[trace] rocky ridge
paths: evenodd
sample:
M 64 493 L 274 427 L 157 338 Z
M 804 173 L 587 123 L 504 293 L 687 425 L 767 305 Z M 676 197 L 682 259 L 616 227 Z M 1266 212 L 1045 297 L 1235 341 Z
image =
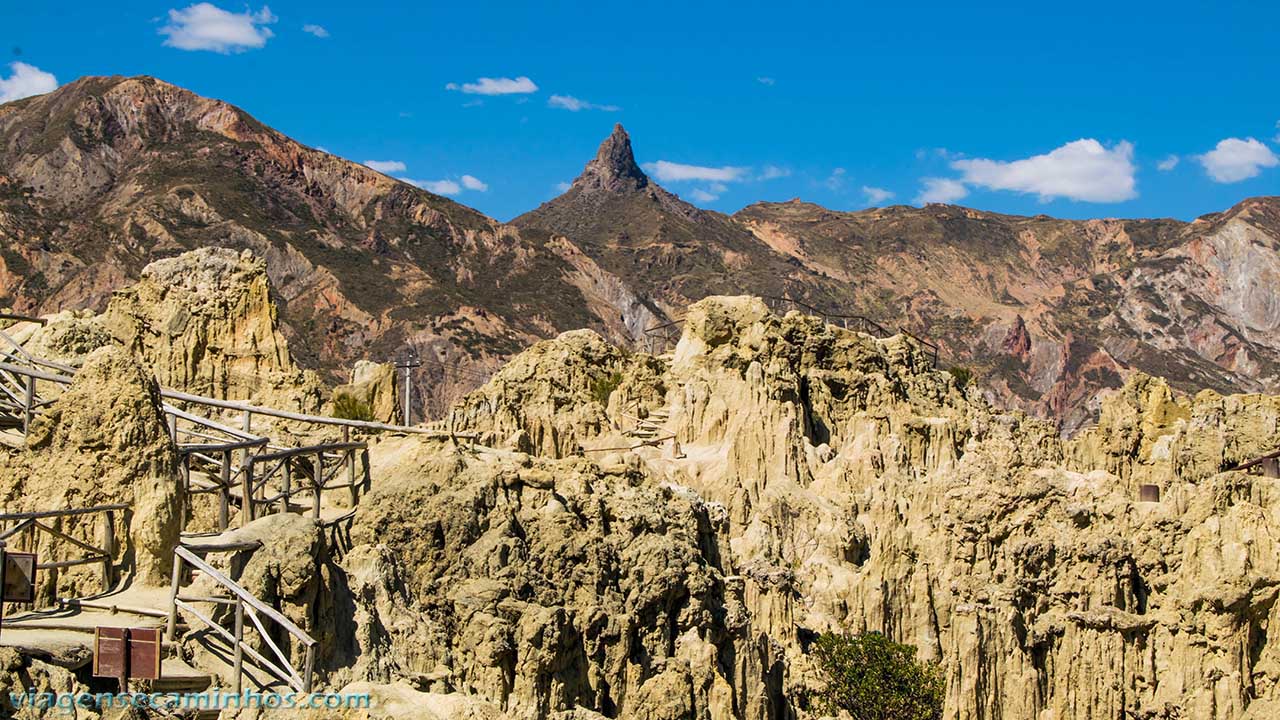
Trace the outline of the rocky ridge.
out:
M 418 405 L 434 418 L 519 350 L 564 331 L 587 326 L 619 346 L 642 343 L 645 329 L 683 314 L 688 304 L 708 295 L 741 293 L 793 297 L 830 312 L 865 315 L 891 330 L 901 327 L 941 344 L 944 363 L 972 370 L 992 403 L 1058 421 L 1071 433 L 1096 418 L 1101 390 L 1118 389 L 1134 371 L 1166 377 L 1179 392 L 1278 391 L 1275 282 L 1280 206 L 1276 198 L 1254 198 L 1191 223 L 1168 220 L 1066 220 L 1010 216 L 951 206 L 891 207 L 844 213 L 797 201 L 754 204 L 730 216 L 692 206 L 644 175 L 625 131 L 617 126 L 566 193 L 508 224 L 282 136 L 235 107 L 150 78 L 83 78 L 49 94 L 6 104 L 0 110 L 0 301 L 22 312 L 102 311 L 114 292 L 136 281 L 148 263 L 209 245 L 251 251 L 265 260 L 280 305 L 280 329 L 300 366 L 340 384 L 355 361 L 388 362 L 411 347 L 426 361 L 414 380 Z
M 946 669 L 948 718 L 1145 717 L 1266 718 L 1276 702 L 1276 648 L 1267 634 L 1280 581 L 1276 564 L 1276 479 L 1223 469 L 1276 445 L 1280 403 L 1267 396 L 1221 396 L 1210 391 L 1179 400 L 1164 381 L 1137 376 L 1105 404 L 1100 426 L 1066 442 L 1050 423 L 991 411 L 899 337 L 879 341 L 797 315 L 777 318 L 757 300 L 715 297 L 695 305 L 669 368 L 635 372 L 636 357 L 580 365 L 544 360 L 591 342 L 568 336 L 563 347 L 541 346 L 513 363 L 545 369 L 529 387 L 560 388 L 564 407 L 580 405 L 604 366 L 624 378 L 593 413 L 539 415 L 515 421 L 532 438 L 559 422 L 557 436 L 578 442 L 539 448 L 565 469 L 539 481 L 525 477 L 549 460 L 532 458 L 497 497 L 524 498 L 506 530 L 472 535 L 456 553 L 483 563 L 466 565 L 469 576 L 532 592 L 536 605 L 505 605 L 480 590 L 458 590 L 448 604 L 456 614 L 478 603 L 519 626 L 540 605 L 572 617 L 555 636 L 579 658 L 593 646 L 582 630 L 600 601 L 507 578 L 546 564 L 525 554 L 543 546 L 545 513 L 582 523 L 580 468 L 631 469 L 630 485 L 665 487 L 670 508 L 692 502 L 707 514 L 682 521 L 685 528 L 707 528 L 675 587 L 714 587 L 710 600 L 681 594 L 675 606 L 684 615 L 712 603 L 712 617 L 741 618 L 725 629 L 714 621 L 671 626 L 661 662 L 640 671 L 639 686 L 693 688 L 687 703 L 665 715 L 631 699 L 653 695 L 610 684 L 607 704 L 595 684 L 578 678 L 553 706 L 579 703 L 611 717 L 804 717 L 808 693 L 821 691 L 805 652 L 807 638 L 822 630 L 878 630 L 915 646 Z M 652 398 L 640 411 L 655 413 L 680 444 L 597 453 L 591 449 L 624 444 L 616 399 L 620 394 Z M 536 700 L 509 689 L 523 686 L 522 649 L 546 646 L 526 640 L 500 643 L 510 654 L 484 654 L 506 672 L 506 685 L 462 685 L 519 716 Z M 388 550 L 414 542 L 408 520 L 392 521 L 372 503 L 359 522 L 373 521 Z M 495 445 L 512 436 L 513 417 L 468 415 Z M 682 662 L 709 645 L 713 678 Z M 1139 501 L 1139 484 L 1160 486 L 1160 502 Z M 509 387 L 481 389 L 491 397 L 521 398 Z M 463 519 L 490 505 L 466 499 Z M 589 555 L 569 575 L 597 570 Z M 431 493 L 413 506 L 432 508 L 442 499 Z M 664 576 L 652 560 L 629 566 Z M 451 541 L 459 532 L 418 530 Z M 388 526 L 410 531 L 410 536 L 385 535 Z M 431 528 L 437 509 L 417 518 Z
M 480 432 L 480 445 L 389 435 L 370 439 L 374 487 L 360 503 L 343 541 L 297 515 L 269 515 L 241 531 L 265 543 L 234 567 L 244 585 L 323 642 L 318 664 L 327 687 L 368 690 L 387 703 L 369 716 L 606 718 L 812 718 L 810 698 L 823 687 L 806 649 L 815 632 L 882 631 L 944 666 L 948 718 L 1145 717 L 1265 718 L 1279 706 L 1277 648 L 1268 632 L 1280 583 L 1276 478 L 1225 469 L 1273 448 L 1280 437 L 1280 398 L 1256 395 L 1180 397 L 1162 380 L 1137 375 L 1103 405 L 1099 427 L 1064 441 L 1051 423 L 993 410 L 901 336 L 877 339 L 795 313 L 779 317 L 754 297 L 712 297 L 692 306 L 676 351 L 660 359 L 614 347 L 587 330 L 536 344 L 452 409 L 451 426 Z M 4 453 L 6 510 L 30 499 L 56 503 L 93 486 L 95 501 L 123 500 L 158 511 L 131 515 L 119 558 L 142 577 L 161 578 L 181 489 L 151 378 L 122 347 L 97 348 L 24 449 Z M 220 667 L 197 646 L 183 645 L 182 655 L 197 666 Z M 648 442 L 631 434 L 641 419 L 662 429 Z M 187 337 L 205 337 L 197 326 L 219 322 L 195 312 Z M 1158 486 L 1160 502 L 1142 502 L 1140 485 Z M 240 363 L 235 354 L 205 354 L 206 362 Z M 250 271 L 227 287 L 256 286 Z M 75 592 L 75 576 L 66 575 L 57 591 Z

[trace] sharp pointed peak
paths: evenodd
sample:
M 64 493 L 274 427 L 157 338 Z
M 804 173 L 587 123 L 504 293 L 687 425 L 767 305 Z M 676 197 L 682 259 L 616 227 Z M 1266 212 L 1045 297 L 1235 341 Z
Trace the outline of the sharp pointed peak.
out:
M 635 161 L 629 136 L 624 127 L 619 123 L 614 126 L 612 133 L 601 143 L 594 159 L 587 164 L 582 173 L 574 182 L 573 186 L 583 190 L 603 190 L 612 192 L 635 191 L 645 188 L 649 183 L 649 179 Z

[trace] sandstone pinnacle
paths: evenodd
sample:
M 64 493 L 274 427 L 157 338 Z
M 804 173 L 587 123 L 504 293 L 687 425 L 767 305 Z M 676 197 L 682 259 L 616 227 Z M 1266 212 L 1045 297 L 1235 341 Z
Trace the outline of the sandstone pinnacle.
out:
M 634 191 L 644 189 L 649 183 L 649 179 L 635 161 L 629 136 L 621 124 L 616 124 L 610 136 L 601 143 L 594 159 L 587 164 L 582 174 L 575 180 L 574 185 L 583 190 L 604 190 L 612 192 Z

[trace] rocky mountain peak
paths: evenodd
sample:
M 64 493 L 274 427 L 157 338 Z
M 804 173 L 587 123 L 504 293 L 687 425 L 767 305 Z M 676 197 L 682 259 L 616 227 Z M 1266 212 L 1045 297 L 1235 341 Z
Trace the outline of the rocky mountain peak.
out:
M 583 172 L 574 182 L 574 186 L 582 190 L 602 190 L 612 192 L 638 191 L 644 189 L 649 183 L 649 179 L 635 161 L 629 136 L 621 124 L 616 124 L 610 136 L 601 143 L 595 158 L 586 165 Z

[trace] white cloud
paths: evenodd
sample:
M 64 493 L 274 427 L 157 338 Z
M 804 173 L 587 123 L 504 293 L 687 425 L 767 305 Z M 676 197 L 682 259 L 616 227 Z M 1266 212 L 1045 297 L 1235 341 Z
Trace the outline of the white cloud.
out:
M 0 78 L 0 103 L 5 103 L 20 99 L 53 91 L 58 87 L 57 79 L 53 74 L 43 71 L 36 67 L 22 62 L 14 62 L 10 64 L 11 75 L 7 78 Z
M 549 99 L 548 106 L 568 110 L 572 112 L 576 112 L 584 110 L 596 110 L 608 112 L 615 112 L 621 109 L 615 105 L 601 105 L 592 103 L 572 96 L 562 95 L 552 95 Z
M 376 171 L 386 174 L 398 172 L 403 172 L 408 168 L 404 162 L 396 160 L 367 160 L 362 163 L 368 167 Z
M 968 191 L 962 182 L 949 178 L 924 178 L 922 191 L 915 198 L 916 204 L 941 203 L 949 203 L 967 196 Z
M 709 203 L 719 199 L 718 195 L 703 189 L 695 189 L 690 192 L 690 196 L 694 201 L 704 203 Z
M 836 191 L 842 189 L 844 185 L 846 172 L 845 168 L 837 167 L 831 173 L 823 183 L 829 190 Z
M 792 174 L 789 169 L 771 165 L 765 165 L 762 170 L 758 179 L 764 181 L 788 177 Z
M 682 164 L 661 160 L 656 162 L 643 164 L 644 169 L 661 181 L 679 182 L 684 181 L 735 182 L 743 179 L 747 173 L 747 168 L 727 166 L 721 167 L 708 167 Z
M 397 178 L 403 181 L 417 187 L 439 195 L 453 196 L 461 193 L 463 189 L 458 182 L 451 180 L 417 180 L 406 178 Z
M 1250 137 L 1243 140 L 1238 138 L 1228 138 L 1219 142 L 1214 149 L 1196 158 L 1204 167 L 1211 179 L 1220 183 L 1234 183 L 1257 176 L 1263 168 L 1274 167 L 1280 163 L 1280 158 L 1267 146 L 1254 138 Z
M 772 86 L 776 84 L 776 80 L 774 78 L 766 76 L 761 76 L 756 78 L 757 82 L 763 85 Z
M 894 197 L 895 193 L 882 188 L 864 185 L 861 189 L 869 202 L 874 205 L 879 205 Z
M 558 182 L 555 187 L 558 191 L 562 193 L 567 192 L 571 187 L 571 183 L 567 182 Z
M 278 20 L 266 6 L 257 12 L 232 13 L 203 1 L 181 10 L 173 9 L 168 10 L 169 24 L 159 30 L 160 34 L 167 36 L 164 45 L 184 50 L 206 50 L 225 54 L 263 47 L 274 34 L 265 26 Z
M 1066 144 L 1048 153 L 1010 162 L 980 159 L 953 160 L 950 167 L 962 171 L 962 182 L 994 190 L 1005 190 L 1037 194 L 1042 202 L 1062 198 L 1092 202 L 1116 202 L 1136 197 L 1132 143 L 1121 141 L 1109 149 L 1094 139 L 1081 139 Z
M 326 38 L 330 37 L 330 33 L 322 26 L 315 24 L 304 24 L 302 28 L 303 31 L 312 35 L 318 38 Z
M 1176 155 L 1170 154 L 1157 164 L 1157 170 L 1164 172 L 1170 171 L 1177 167 L 1181 159 Z
M 446 85 L 446 90 L 459 91 L 465 94 L 493 95 L 524 94 L 536 92 L 539 88 L 530 78 L 523 76 L 515 78 L 480 78 L 474 83 L 465 83 L 460 85 L 456 83 L 450 83 Z
M 396 178 L 402 181 L 433 193 L 440 195 L 453 196 L 458 195 L 466 191 L 486 192 L 489 188 L 488 184 L 469 174 L 464 174 L 459 179 L 421 180 L 402 177 Z

